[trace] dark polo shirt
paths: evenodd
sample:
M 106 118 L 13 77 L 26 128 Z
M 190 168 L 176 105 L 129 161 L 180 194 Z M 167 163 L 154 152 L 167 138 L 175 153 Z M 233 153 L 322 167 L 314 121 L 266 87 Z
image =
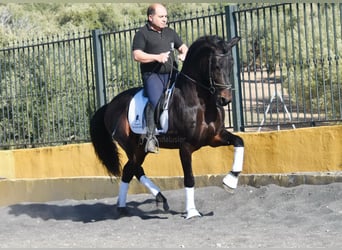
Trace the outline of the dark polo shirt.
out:
M 174 48 L 177 49 L 183 44 L 182 40 L 174 30 L 166 26 L 160 33 L 152 29 L 151 28 L 149 23 L 148 23 L 139 29 L 135 35 L 133 41 L 132 50 L 138 50 L 138 49 L 150 54 L 161 54 L 159 53 L 170 51 L 172 46 L 171 43 L 173 43 Z M 163 64 L 157 62 L 145 63 L 140 63 L 141 73 L 149 72 L 160 73 L 170 73 L 172 68 L 171 67 L 171 59 L 174 63 L 174 65 L 177 69 L 177 65 L 173 53 L 171 51 L 169 59 L 167 63 Z

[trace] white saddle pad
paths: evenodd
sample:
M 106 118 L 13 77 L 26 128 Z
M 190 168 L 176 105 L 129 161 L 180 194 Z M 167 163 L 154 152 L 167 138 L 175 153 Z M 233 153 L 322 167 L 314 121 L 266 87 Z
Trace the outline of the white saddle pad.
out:
M 148 98 L 143 95 L 143 89 L 139 91 L 138 91 L 132 99 L 129 105 L 128 116 L 128 121 L 131 129 L 134 133 L 139 134 L 146 134 L 147 129 L 146 126 L 146 122 L 144 112 L 145 107 L 148 101 Z M 167 132 L 167 128 L 165 128 L 160 130 L 156 129 L 156 134 L 165 133 Z M 164 124 L 166 123 L 161 123 Z

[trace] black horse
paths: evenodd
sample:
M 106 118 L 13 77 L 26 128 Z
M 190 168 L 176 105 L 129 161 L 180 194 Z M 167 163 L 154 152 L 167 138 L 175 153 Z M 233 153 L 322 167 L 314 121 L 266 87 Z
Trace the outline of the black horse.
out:
M 179 149 L 184 176 L 184 183 L 186 195 L 186 219 L 201 215 L 197 210 L 195 205 L 194 190 L 195 183 L 192 168 L 192 153 L 204 146 L 208 145 L 214 147 L 230 145 L 234 146 L 234 159 L 232 169 L 223 179 L 223 186 L 234 190 L 237 186 L 238 176 L 242 170 L 244 151 L 244 144 L 242 138 L 227 131 L 224 124 L 225 116 L 223 107 L 231 101 L 232 93 L 230 78 L 233 64 L 232 49 L 241 38 L 235 37 L 228 42 L 217 36 L 204 36 L 199 38 L 190 46 L 181 70 L 178 74 L 174 83 L 168 90 L 162 100 L 163 107 L 157 110 L 156 119 L 159 126 L 158 141 L 161 148 Z M 157 203 L 162 201 L 164 210 L 169 210 L 168 202 L 159 189 L 145 174 L 142 165 L 147 154 L 144 149 L 144 130 L 138 131 L 132 129 L 136 123 L 144 124 L 144 120 L 139 120 L 141 112 L 131 111 L 142 106 L 136 98 L 136 94 L 142 92 L 142 88 L 131 88 L 114 97 L 110 103 L 106 104 L 97 110 L 91 120 L 90 125 L 91 140 L 95 149 L 96 154 L 110 173 L 115 176 L 121 176 L 117 205 L 118 210 L 122 213 L 126 213 L 126 202 L 128 187 L 130 182 L 134 176 L 155 196 Z M 128 160 L 121 172 L 117 143 L 127 154 Z M 135 120 L 130 123 L 129 117 L 132 113 Z M 144 99 L 142 93 L 139 99 Z

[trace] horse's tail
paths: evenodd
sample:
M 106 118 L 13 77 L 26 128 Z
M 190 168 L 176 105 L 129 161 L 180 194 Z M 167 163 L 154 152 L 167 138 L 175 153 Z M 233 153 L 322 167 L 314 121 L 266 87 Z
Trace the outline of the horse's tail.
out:
M 107 169 L 109 173 L 115 176 L 120 176 L 121 172 L 120 171 L 120 163 L 118 149 L 117 145 L 113 141 L 105 126 L 104 119 L 105 112 L 108 104 L 106 104 L 97 110 L 93 116 L 90 121 L 90 131 L 91 141 L 94 147 L 96 154 L 103 164 Z

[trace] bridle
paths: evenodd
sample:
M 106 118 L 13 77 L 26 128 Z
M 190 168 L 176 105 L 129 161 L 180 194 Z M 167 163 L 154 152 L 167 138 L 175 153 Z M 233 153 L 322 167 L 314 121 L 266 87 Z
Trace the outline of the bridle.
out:
M 226 85 L 227 84 L 218 83 L 213 80 L 211 66 L 212 57 L 214 56 L 217 57 L 227 57 L 229 56 L 229 52 L 222 54 L 211 54 L 209 57 L 209 65 L 208 63 L 209 71 L 209 87 L 201 82 L 195 80 L 189 76 L 181 72 L 178 72 L 181 74 L 189 80 L 193 82 L 199 86 L 207 90 L 212 94 L 214 94 L 217 90 L 232 89 L 232 84 Z
M 209 90 L 211 94 L 215 93 L 216 89 L 230 89 L 232 88 L 232 84 L 228 84 L 228 85 L 220 83 L 215 82 L 212 77 L 211 68 L 211 62 L 212 56 L 219 57 L 228 57 L 229 55 L 228 51 L 227 53 L 223 54 L 220 54 L 210 55 L 209 60 L 209 78 L 210 86 L 208 90 Z M 212 92 L 213 91 L 215 92 Z

